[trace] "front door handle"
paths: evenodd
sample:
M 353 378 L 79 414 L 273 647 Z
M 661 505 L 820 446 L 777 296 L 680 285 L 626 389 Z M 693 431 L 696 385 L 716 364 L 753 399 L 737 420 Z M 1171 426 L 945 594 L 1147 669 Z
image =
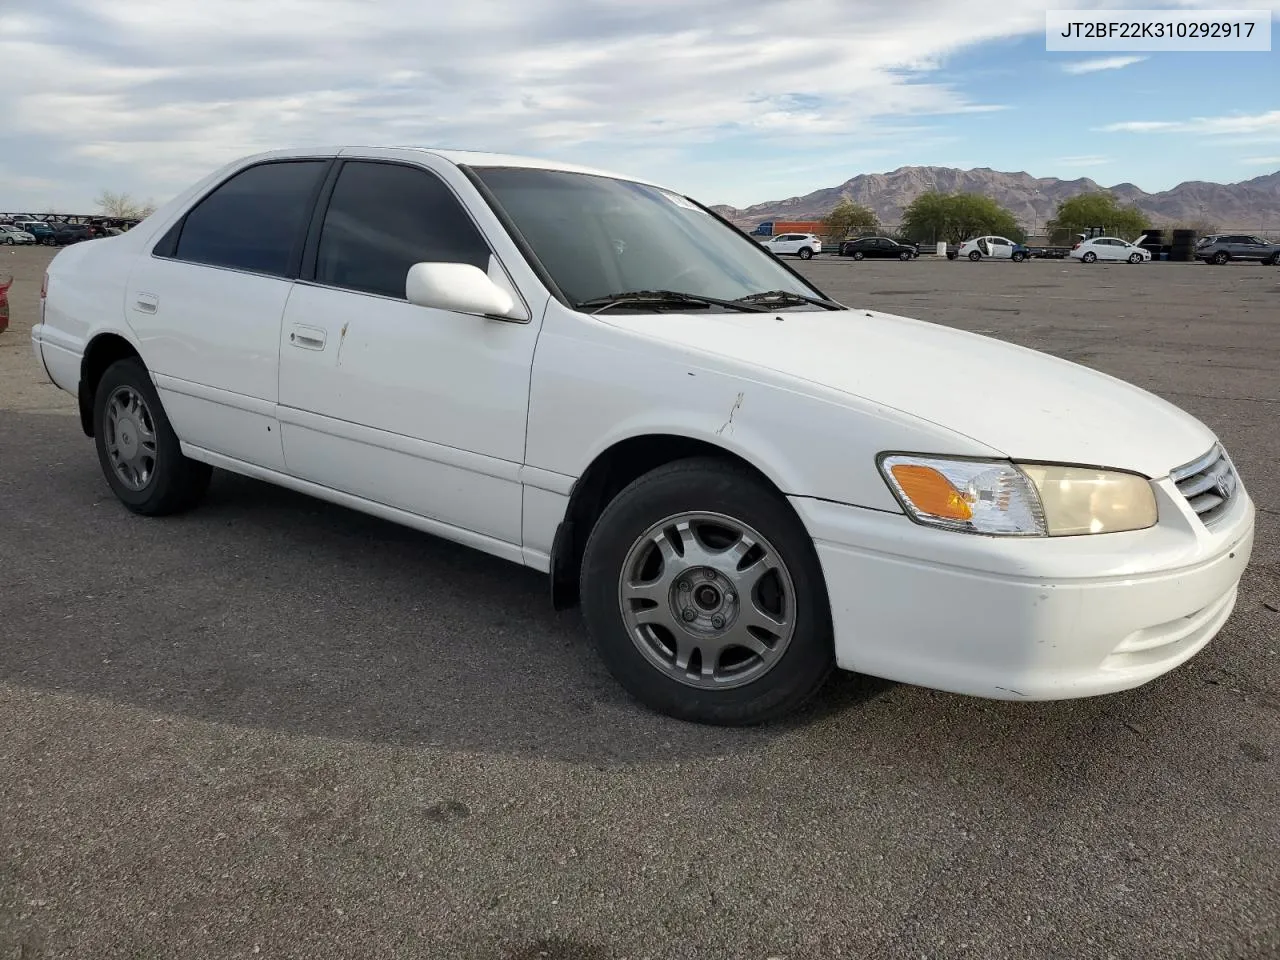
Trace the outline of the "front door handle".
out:
M 291 344 L 304 349 L 323 350 L 327 341 L 327 332 L 322 329 L 303 325 L 294 324 L 289 336 Z

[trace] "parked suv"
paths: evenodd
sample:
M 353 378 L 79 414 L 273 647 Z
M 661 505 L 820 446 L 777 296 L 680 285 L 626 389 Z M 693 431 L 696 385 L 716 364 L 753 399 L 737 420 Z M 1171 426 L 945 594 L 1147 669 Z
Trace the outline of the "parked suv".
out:
M 893 258 L 905 261 L 917 258 L 919 254 L 917 245 L 907 243 L 884 237 L 863 237 L 841 241 L 838 250 L 839 256 L 861 260 L 865 258 Z
M 822 251 L 822 244 L 819 238 L 813 234 L 786 233 L 760 242 L 763 246 L 775 255 L 793 255 L 805 260 L 809 259 Z
M 834 667 L 966 694 L 1021 701 L 1092 696 L 1137 687 L 1181 665 L 1209 643 L 1230 617 L 1254 542 L 1255 505 L 1212 429 L 1165 400 L 1094 370 L 983 335 L 840 303 L 701 203 L 649 181 L 543 160 L 427 149 L 352 147 L 271 152 L 232 163 L 192 186 L 124 235 L 61 248 L 48 267 L 33 342 L 40 369 L 74 396 L 109 489 L 131 512 L 159 516 L 196 506 L 217 466 L 464 544 L 547 575 L 556 607 L 578 605 L 601 661 L 639 701 L 677 717 L 718 724 L 757 723 L 790 712 L 814 695 Z M 323 572 L 300 556 L 277 558 L 300 594 L 327 589 Z M 514 671 L 497 638 L 479 669 Z M 422 637 L 424 670 L 448 638 Z M 62 496 L 96 498 L 83 484 L 61 484 Z M 423 576 L 419 588 L 428 604 L 439 585 Z
M 15 221 L 15 226 L 34 237 L 36 244 L 57 245 L 57 233 L 47 222 L 32 220 Z
M 1280 243 L 1271 243 L 1254 235 L 1230 234 L 1220 234 L 1203 237 L 1198 241 L 1194 254 L 1198 260 L 1219 265 L 1225 264 L 1233 260 L 1260 261 L 1265 264 L 1276 265 L 1280 262 Z

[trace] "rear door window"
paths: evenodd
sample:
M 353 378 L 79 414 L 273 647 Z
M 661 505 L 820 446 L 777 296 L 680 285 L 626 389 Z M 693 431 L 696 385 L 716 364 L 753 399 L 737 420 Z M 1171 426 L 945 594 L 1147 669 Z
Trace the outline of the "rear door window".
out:
M 273 161 L 250 167 L 221 184 L 186 215 L 175 235 L 162 240 L 156 252 L 184 261 L 281 277 L 291 276 L 301 249 L 316 194 L 328 160 Z M 175 239 L 177 244 L 171 251 L 159 249 Z

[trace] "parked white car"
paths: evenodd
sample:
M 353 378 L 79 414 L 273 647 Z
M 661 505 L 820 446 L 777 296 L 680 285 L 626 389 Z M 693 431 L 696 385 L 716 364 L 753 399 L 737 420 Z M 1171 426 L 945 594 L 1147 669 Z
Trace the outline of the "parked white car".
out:
M 0 224 L 0 244 L 8 245 L 35 244 L 35 237 L 31 234 L 12 225 L 6 224 Z
M 1098 237 L 1077 241 L 1069 252 L 1069 256 L 1085 263 L 1092 263 L 1100 260 L 1107 261 L 1125 261 L 1134 264 L 1150 261 L 1152 257 L 1151 252 L 1138 245 L 1145 239 L 1145 235 L 1132 243 L 1116 237 Z
M 789 233 L 776 236 L 760 241 L 762 245 L 776 255 L 793 255 L 805 260 L 822 252 L 822 244 L 820 238 L 812 234 Z
M 977 696 L 1026 700 L 1081 697 L 1134 688 L 1178 666 L 1205 646 L 1230 616 L 1253 545 L 1255 508 L 1225 450 L 1208 427 L 1162 399 L 1083 366 L 957 329 L 838 303 L 701 204 L 649 182 L 539 160 L 452 151 L 353 148 L 272 152 L 230 164 L 189 189 L 124 235 L 64 248 L 49 265 L 33 351 L 54 384 L 78 396 L 82 430 L 94 440 L 107 485 L 132 512 L 160 516 L 196 505 L 216 466 L 364 511 L 548 573 L 557 606 L 579 602 L 598 651 L 617 679 L 644 704 L 678 717 L 713 723 L 756 723 L 791 711 L 815 692 L 833 667 Z
M 971 239 L 962 243 L 957 253 L 958 257 L 966 258 L 972 261 L 977 261 L 985 258 L 1010 260 L 1014 262 L 1023 262 L 1029 258 L 1031 252 L 1025 245 L 1001 236 L 988 235 Z

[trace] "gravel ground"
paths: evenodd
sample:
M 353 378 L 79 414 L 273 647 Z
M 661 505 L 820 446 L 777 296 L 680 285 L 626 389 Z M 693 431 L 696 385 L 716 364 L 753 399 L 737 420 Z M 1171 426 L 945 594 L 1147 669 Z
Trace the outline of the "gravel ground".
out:
M 1280 270 L 1246 266 L 816 262 L 803 266 L 832 296 L 1015 340 L 1127 378 L 1186 407 L 1221 433 L 1262 508 L 1258 544 L 1234 615 L 1219 638 L 1185 667 L 1137 691 L 1085 701 L 1042 704 L 989 702 L 841 675 L 801 718 L 763 731 L 716 731 L 657 718 L 626 699 L 593 657 L 576 614 L 552 614 L 540 576 L 443 542 L 249 480 L 218 474 L 204 508 L 163 522 L 133 518 L 111 498 L 69 398 L 43 382 L 28 343 L 46 250 L 0 250 L 0 272 L 15 272 L 14 323 L 0 350 L 0 958 L 320 957 L 603 958 L 1260 958 L 1280 957 L 1280 682 L 1279 430 Z

